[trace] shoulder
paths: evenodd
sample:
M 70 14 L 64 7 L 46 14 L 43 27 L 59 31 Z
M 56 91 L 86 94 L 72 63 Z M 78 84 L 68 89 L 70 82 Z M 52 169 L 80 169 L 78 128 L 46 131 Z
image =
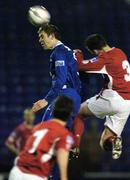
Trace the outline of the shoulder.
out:
M 60 137 L 61 136 L 68 135 L 69 133 L 69 131 L 62 125 L 52 120 L 53 121 L 46 122 L 48 128 L 49 126 L 51 130 L 55 135 Z
M 39 130 L 44 129 L 42 128 L 47 126 L 45 124 L 47 123 L 45 122 L 43 123 L 39 123 L 33 127 L 33 132 L 35 132 Z
M 62 127 L 60 132 L 61 138 L 62 139 L 63 138 L 64 139 L 65 138 L 67 142 L 69 142 L 73 141 L 73 136 L 71 132 L 65 127 Z
M 72 135 L 68 130 L 64 128 L 64 131 L 62 128 L 62 133 L 60 135 L 59 140 L 57 146 L 57 148 L 63 148 L 68 151 L 72 146 L 74 143 L 74 139 Z
M 13 136 L 18 136 L 22 134 L 24 127 L 23 128 L 23 123 L 20 124 L 12 131 L 10 135 Z
M 119 48 L 113 48 L 113 53 L 119 56 L 126 56 L 125 52 L 123 50 Z
M 109 60 L 110 62 L 110 59 L 126 59 L 127 57 L 125 53 L 123 52 L 124 51 L 118 48 L 115 48 L 115 47 L 110 50 L 110 51 L 102 53 L 99 57 L 100 58 L 105 60 Z
M 25 124 L 23 123 L 19 124 L 15 129 L 15 131 L 23 131 L 21 130 L 25 129 Z
M 61 54 L 65 54 L 74 52 L 69 48 L 69 47 L 63 44 L 60 45 L 55 48 L 55 52 Z

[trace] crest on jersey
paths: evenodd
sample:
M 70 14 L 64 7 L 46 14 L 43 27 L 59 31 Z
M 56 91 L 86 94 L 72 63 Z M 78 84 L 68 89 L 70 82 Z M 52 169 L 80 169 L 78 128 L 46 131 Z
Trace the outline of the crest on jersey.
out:
M 89 61 L 93 63 L 98 61 L 98 58 L 96 57 L 93 58 Z
M 55 63 L 56 68 L 58 66 L 65 66 L 65 62 L 62 60 L 57 60 Z

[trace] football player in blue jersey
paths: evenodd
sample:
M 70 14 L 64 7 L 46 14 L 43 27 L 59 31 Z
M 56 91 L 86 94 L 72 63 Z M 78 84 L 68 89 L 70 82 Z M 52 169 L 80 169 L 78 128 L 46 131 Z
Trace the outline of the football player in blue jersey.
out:
M 77 70 L 77 64 L 73 51 L 62 43 L 60 40 L 60 36 L 59 29 L 55 26 L 51 24 L 43 24 L 39 29 L 38 33 L 39 37 L 39 41 L 41 44 L 44 50 L 46 50 L 50 49 L 52 52 L 50 58 L 50 73 L 52 81 L 52 85 L 49 91 L 45 97 L 34 103 L 32 110 L 35 112 L 47 106 L 47 108 L 43 116 L 43 121 L 46 121 L 52 118 L 52 109 L 51 109 L 53 102 L 56 98 L 58 96 L 63 95 L 67 96 L 71 98 L 73 102 L 73 112 L 70 120 L 68 121 L 67 128 L 70 129 L 72 128 L 73 121 L 79 110 L 81 101 L 80 95 L 80 91 L 81 85 L 79 77 Z M 75 140 L 76 144 L 75 147 L 79 147 L 81 132 L 84 132 L 79 129 L 81 123 L 76 121 L 75 120 L 76 126 L 74 124 L 73 132 L 75 136 Z M 53 171 L 52 176 L 53 174 L 53 180 L 58 180 L 58 173 L 57 168 Z M 80 132 L 77 134 L 75 133 Z
M 70 129 L 72 125 L 74 118 L 78 112 L 80 107 L 80 101 L 81 101 L 79 93 L 80 93 L 80 89 L 81 85 L 79 77 L 77 70 L 77 64 L 73 51 L 62 43 L 60 40 L 61 39 L 59 29 L 55 26 L 51 24 L 43 24 L 39 29 L 38 33 L 39 37 L 39 41 L 41 44 L 44 50 L 46 50 L 50 49 L 52 52 L 50 58 L 50 73 L 52 81 L 52 85 L 47 95 L 42 99 L 34 103 L 33 108 L 32 108 L 34 112 L 36 112 L 41 109 L 47 106 L 46 112 L 43 116 L 43 121 L 45 121 L 52 118 L 51 107 L 52 102 L 56 99 L 57 96 L 61 95 L 65 95 L 71 98 L 72 99 L 74 104 L 72 117 L 69 121 L 67 125 L 68 128 Z

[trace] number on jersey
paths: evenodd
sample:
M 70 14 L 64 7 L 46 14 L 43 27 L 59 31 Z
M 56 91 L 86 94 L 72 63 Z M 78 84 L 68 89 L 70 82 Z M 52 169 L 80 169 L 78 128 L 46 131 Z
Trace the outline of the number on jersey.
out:
M 44 129 L 36 131 L 33 135 L 33 137 L 35 137 L 33 144 L 32 142 L 32 147 L 28 152 L 31 154 L 35 153 L 41 141 L 45 136 L 48 132 L 48 129 Z M 41 162 L 43 163 L 47 162 L 51 159 L 54 154 L 54 150 L 56 143 L 59 139 L 60 138 L 56 138 L 53 143 L 52 145 L 48 150 L 48 152 L 47 152 L 41 156 Z
M 48 130 L 49 129 L 44 129 L 37 131 L 32 135 L 36 138 L 35 139 L 33 143 L 32 147 L 29 151 L 29 153 L 34 153 L 35 152 L 37 148 L 40 143 L 40 142 L 45 135 L 47 134 Z

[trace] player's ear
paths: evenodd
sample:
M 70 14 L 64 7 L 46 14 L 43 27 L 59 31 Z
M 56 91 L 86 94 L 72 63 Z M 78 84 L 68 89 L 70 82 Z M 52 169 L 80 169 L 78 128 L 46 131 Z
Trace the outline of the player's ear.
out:
M 49 37 L 51 39 L 52 39 L 56 36 L 54 34 L 50 34 Z
M 98 55 L 99 53 L 100 52 L 96 49 L 95 48 L 92 52 L 93 54 Z

